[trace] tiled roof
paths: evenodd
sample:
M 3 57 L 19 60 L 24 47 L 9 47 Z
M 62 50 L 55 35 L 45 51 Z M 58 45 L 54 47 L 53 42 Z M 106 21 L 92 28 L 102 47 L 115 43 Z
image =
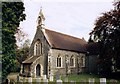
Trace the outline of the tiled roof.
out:
M 82 39 L 71 36 L 57 32 L 51 30 L 45 29 L 43 29 L 43 32 L 47 40 L 51 47 L 57 49 L 68 50 L 78 52 L 86 52 L 86 47 L 84 46 L 88 43 L 83 39 Z
M 41 56 L 32 56 L 21 63 L 26 64 L 31 64 L 39 57 Z

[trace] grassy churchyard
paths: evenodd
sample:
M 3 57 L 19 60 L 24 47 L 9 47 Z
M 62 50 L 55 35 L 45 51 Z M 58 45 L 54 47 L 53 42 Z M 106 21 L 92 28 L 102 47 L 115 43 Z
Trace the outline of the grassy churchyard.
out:
M 88 84 L 102 84 L 100 82 L 100 78 L 99 77 L 95 75 L 85 74 L 82 74 L 78 75 L 72 75 L 64 76 L 60 76 L 60 80 L 62 81 L 62 84 L 67 84 L 65 83 L 70 84 L 76 84 L 74 83 L 79 84 L 83 84 L 81 83 Z M 44 83 L 44 79 L 43 78 L 39 78 L 39 80 L 38 80 L 35 78 L 31 78 L 31 80 L 29 80 L 30 78 L 23 77 L 19 77 L 19 81 L 22 82 L 26 82 L 24 83 L 29 82 L 32 80 L 33 83 L 31 84 L 36 84 L 37 81 L 42 82 L 39 84 L 44 84 L 43 81 Z M 12 82 L 17 82 L 17 77 L 18 73 L 12 73 L 10 74 L 9 74 L 7 78 Z M 104 84 L 120 84 L 120 80 L 108 79 L 106 79 L 106 82 L 108 82 Z M 57 84 L 56 81 L 57 83 L 56 78 L 55 76 L 53 80 L 54 81 L 47 80 L 45 81 L 48 81 L 48 84 Z M 115 81 L 113 82 L 117 81 L 117 83 L 109 83 L 111 82 Z M 91 82 L 94 81 L 94 83 L 89 83 L 90 80 Z

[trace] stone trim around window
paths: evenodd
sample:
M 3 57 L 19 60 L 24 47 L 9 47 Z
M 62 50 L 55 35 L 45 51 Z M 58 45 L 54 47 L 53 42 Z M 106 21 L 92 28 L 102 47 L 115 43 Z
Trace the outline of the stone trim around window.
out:
M 85 67 L 85 56 L 82 56 L 81 59 L 81 67 Z
M 41 55 L 42 53 L 42 43 L 38 40 L 37 40 L 34 45 L 34 55 Z
M 76 57 L 72 56 L 70 58 L 70 65 L 71 69 L 73 67 L 75 67 L 75 58 Z
M 56 67 L 58 68 L 62 68 L 62 58 L 59 54 L 56 60 Z

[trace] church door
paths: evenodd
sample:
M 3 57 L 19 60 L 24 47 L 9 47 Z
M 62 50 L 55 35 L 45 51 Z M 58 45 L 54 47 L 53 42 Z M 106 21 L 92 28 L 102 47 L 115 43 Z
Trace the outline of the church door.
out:
M 41 71 L 40 73 L 41 68 L 39 64 L 36 66 L 36 77 L 40 77 L 41 73 L 40 75 Z

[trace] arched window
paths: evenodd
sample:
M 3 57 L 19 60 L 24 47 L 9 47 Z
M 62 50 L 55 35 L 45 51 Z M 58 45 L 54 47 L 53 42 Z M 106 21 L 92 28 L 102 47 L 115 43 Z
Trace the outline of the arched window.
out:
M 85 56 L 82 56 L 81 59 L 81 66 L 84 67 L 85 67 Z
M 59 55 L 57 58 L 57 67 L 62 67 L 62 59 Z
M 35 43 L 34 48 L 34 55 L 38 55 L 42 54 L 42 45 L 39 40 Z
M 70 66 L 75 66 L 75 58 L 72 56 L 71 55 L 70 62 Z

